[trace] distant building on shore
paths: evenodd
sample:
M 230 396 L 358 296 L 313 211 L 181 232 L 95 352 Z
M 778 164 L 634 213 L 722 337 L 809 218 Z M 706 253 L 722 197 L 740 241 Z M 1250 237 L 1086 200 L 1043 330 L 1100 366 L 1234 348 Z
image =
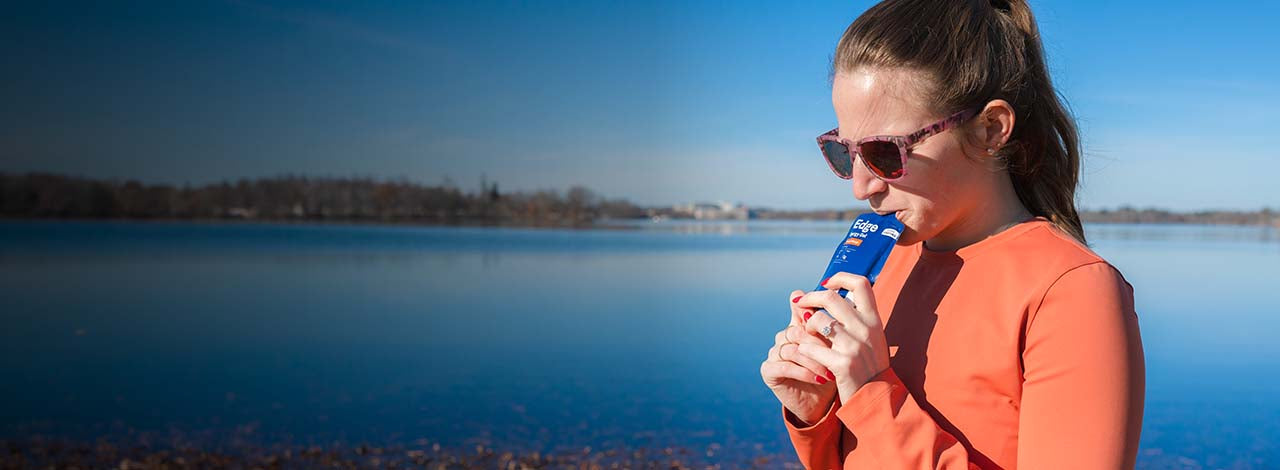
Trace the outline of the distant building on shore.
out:
M 754 217 L 752 211 L 745 205 L 727 202 L 717 203 L 692 203 L 674 206 L 672 210 L 677 216 L 688 217 L 698 220 L 747 220 Z

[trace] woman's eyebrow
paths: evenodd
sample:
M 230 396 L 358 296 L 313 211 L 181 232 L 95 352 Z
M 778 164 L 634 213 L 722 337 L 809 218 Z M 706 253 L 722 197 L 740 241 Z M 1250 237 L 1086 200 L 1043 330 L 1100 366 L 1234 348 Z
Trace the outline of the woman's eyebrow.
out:
M 867 137 L 879 135 L 890 135 L 884 133 L 866 132 L 866 129 L 874 127 L 869 125 L 868 118 L 868 114 L 863 114 L 854 118 L 859 120 L 858 121 L 864 133 L 856 138 L 850 137 L 838 132 L 838 136 L 854 142 Z M 841 129 L 838 126 L 837 129 Z
M 885 131 L 875 132 L 868 132 L 856 138 L 847 137 L 839 131 L 839 127 L 837 127 L 837 136 L 856 142 L 861 139 L 874 136 L 893 136 L 904 137 L 912 133 L 917 131 L 928 124 L 912 127 L 915 124 L 903 124 L 900 122 L 893 122 L 879 128 L 883 129 L 885 127 L 893 127 L 898 126 L 903 130 L 900 132 Z

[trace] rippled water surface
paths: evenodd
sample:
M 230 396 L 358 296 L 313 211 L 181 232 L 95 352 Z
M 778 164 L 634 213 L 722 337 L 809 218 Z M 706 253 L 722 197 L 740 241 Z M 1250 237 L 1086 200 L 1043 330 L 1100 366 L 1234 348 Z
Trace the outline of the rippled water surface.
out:
M 53 435 L 87 438 L 130 430 L 241 430 L 260 439 L 299 442 L 429 440 L 447 445 L 552 450 L 599 446 L 717 445 L 727 455 L 790 452 L 776 400 L 760 381 L 758 369 L 776 331 L 787 323 L 786 293 L 812 287 L 847 224 L 795 222 L 620 224 L 621 230 L 552 230 L 310 225 L 0 221 L 0 431 L 3 436 Z M 1165 225 L 1087 225 L 1091 244 L 1134 284 L 1149 372 L 1141 460 L 1146 466 L 1167 462 L 1229 468 L 1280 467 L 1280 392 L 1280 315 L 1280 237 L 1273 228 Z

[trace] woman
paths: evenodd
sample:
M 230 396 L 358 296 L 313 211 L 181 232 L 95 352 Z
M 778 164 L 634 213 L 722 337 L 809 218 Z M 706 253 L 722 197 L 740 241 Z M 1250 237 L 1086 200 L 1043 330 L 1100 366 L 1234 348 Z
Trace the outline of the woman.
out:
M 861 15 L 843 34 L 834 58 L 832 96 L 839 128 L 818 138 L 824 155 L 837 175 L 852 181 L 854 195 L 880 213 L 894 212 L 906 227 L 873 287 L 862 277 L 842 272 L 823 282 L 832 291 L 791 292 L 792 324 L 779 333 L 760 372 L 783 405 L 783 418 L 801 462 L 808 468 L 1054 468 L 1097 469 L 1134 467 L 1141 423 L 1144 391 L 1144 362 L 1131 286 L 1116 269 L 1088 248 L 1074 202 L 1080 156 L 1076 127 L 1052 88 L 1033 15 L 1025 1 L 950 0 L 886 0 Z M 847 299 L 833 292 L 848 289 Z

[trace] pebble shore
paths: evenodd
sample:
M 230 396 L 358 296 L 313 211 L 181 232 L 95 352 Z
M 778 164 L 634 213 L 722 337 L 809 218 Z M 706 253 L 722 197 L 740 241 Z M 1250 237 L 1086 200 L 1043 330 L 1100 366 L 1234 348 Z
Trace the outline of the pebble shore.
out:
M 792 455 L 737 457 L 717 454 L 715 449 L 664 448 L 660 449 L 595 449 L 586 447 L 577 452 L 547 453 L 518 453 L 480 446 L 470 449 L 455 449 L 419 440 L 412 445 L 373 446 L 364 444 L 352 446 L 242 446 L 212 450 L 191 447 L 173 448 L 157 448 L 144 444 L 90 443 L 35 438 L 0 441 L 0 469 L 54 468 L 59 469 L 278 469 L 301 468 L 384 469 L 619 469 L 629 468 L 650 469 L 802 468 Z

